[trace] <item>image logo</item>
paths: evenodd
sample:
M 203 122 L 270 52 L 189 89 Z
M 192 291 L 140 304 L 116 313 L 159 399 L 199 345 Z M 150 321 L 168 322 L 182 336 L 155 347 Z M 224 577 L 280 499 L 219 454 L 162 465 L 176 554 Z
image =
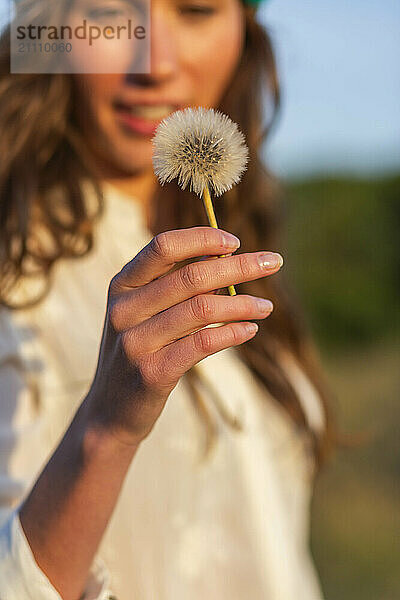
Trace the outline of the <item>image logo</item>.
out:
M 12 73 L 150 73 L 150 0 L 10 0 L 10 39 L 11 61 L 10 68 Z

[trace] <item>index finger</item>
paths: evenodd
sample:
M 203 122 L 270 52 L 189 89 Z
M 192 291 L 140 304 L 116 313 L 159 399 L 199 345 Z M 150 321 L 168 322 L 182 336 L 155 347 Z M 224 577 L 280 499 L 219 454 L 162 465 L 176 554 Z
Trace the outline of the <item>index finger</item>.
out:
M 146 284 L 165 274 L 178 262 L 188 259 L 206 255 L 211 256 L 216 256 L 233 251 L 240 247 L 240 240 L 235 236 L 223 230 L 204 226 L 162 232 L 157 235 L 128 263 L 124 267 L 116 277 L 114 283 L 121 289 L 132 289 Z

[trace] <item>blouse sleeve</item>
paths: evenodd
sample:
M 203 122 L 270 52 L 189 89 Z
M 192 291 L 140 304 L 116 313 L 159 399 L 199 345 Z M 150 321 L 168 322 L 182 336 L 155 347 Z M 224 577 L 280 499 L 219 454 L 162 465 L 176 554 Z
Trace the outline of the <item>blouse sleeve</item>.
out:
M 4 320 L 4 314 L 0 314 L 0 596 L 1 600 L 62 600 L 60 595 L 37 564 L 21 525 L 19 517 L 19 508 L 22 498 L 29 490 L 33 483 L 29 476 L 29 468 L 40 468 L 43 456 L 43 440 L 41 447 L 38 442 L 42 439 L 41 420 L 32 408 L 35 402 L 28 384 L 15 342 L 10 334 L 10 325 Z M 99 557 L 93 563 L 84 593 L 80 600 L 107 600 L 112 597 L 109 588 L 109 576 L 106 568 Z
M 0 592 L 2 600 L 63 600 L 60 595 L 36 563 L 31 550 L 20 523 L 18 512 L 13 511 L 0 531 Z M 81 600 L 109 600 L 112 596 L 108 588 L 109 576 L 103 563 L 98 557 L 94 562 L 87 583 L 86 588 Z

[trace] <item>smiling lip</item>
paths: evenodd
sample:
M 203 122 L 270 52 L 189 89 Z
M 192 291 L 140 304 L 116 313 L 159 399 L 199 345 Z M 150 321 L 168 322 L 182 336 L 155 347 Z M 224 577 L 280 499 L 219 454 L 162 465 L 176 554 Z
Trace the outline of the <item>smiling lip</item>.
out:
M 150 103 L 144 102 L 135 104 L 115 103 L 114 107 L 119 122 L 131 132 L 147 137 L 152 137 L 161 121 L 179 108 L 176 104 L 168 103 Z

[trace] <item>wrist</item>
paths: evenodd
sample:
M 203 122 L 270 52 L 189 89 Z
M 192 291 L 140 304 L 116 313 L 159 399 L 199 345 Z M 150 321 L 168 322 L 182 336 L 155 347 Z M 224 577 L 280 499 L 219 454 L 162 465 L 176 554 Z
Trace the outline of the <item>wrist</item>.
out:
M 89 396 L 87 396 L 79 409 L 82 414 L 80 430 L 81 428 L 82 443 L 85 454 L 89 455 L 100 452 L 114 456 L 125 457 L 129 460 L 134 456 L 140 445 L 142 440 L 132 435 L 128 436 L 118 432 L 97 416 L 91 409 L 91 404 Z
M 88 423 L 85 428 L 83 439 L 83 447 L 86 455 L 98 454 L 99 452 L 105 456 L 118 456 L 120 459 L 124 457 L 131 460 L 136 453 L 140 445 L 140 441 L 126 440 L 126 441 L 111 430 L 96 423 Z

